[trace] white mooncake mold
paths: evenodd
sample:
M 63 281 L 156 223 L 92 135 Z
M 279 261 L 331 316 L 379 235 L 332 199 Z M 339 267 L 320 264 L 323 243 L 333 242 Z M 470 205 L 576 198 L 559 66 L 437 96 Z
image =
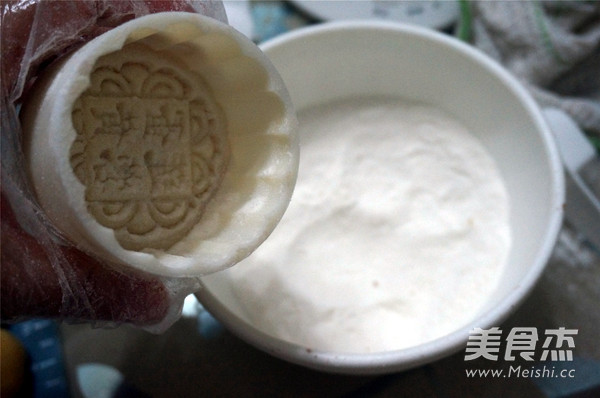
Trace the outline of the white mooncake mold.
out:
M 37 199 L 53 223 L 79 247 L 109 261 L 165 276 L 199 276 L 231 266 L 247 256 L 266 239 L 280 219 L 290 200 L 298 169 L 297 121 L 283 81 L 265 56 L 252 42 L 225 24 L 197 14 L 170 12 L 137 18 L 98 37 L 44 73 L 22 113 L 26 158 Z

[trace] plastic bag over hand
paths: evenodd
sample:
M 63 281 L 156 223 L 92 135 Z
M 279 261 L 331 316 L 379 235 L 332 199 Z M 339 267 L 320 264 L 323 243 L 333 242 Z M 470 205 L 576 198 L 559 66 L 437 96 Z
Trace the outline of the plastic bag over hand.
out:
M 157 332 L 163 331 L 178 319 L 184 297 L 198 289 L 198 281 L 193 278 L 167 278 L 136 272 L 124 272 L 81 251 L 63 237 L 48 220 L 36 202 L 27 176 L 22 149 L 21 128 L 18 116 L 19 107 L 39 74 L 49 65 L 99 35 L 127 21 L 152 13 L 167 11 L 195 12 L 226 22 L 225 11 L 220 1 L 198 1 L 188 0 L 158 1 L 154 0 L 50 1 L 22 0 L 2 3 L 1 28 L 2 55 L 1 76 L 2 103 L 1 114 L 1 245 L 1 315 L 3 321 L 15 321 L 35 317 L 49 317 L 63 320 L 84 321 L 102 325 L 109 324 L 129 323 Z

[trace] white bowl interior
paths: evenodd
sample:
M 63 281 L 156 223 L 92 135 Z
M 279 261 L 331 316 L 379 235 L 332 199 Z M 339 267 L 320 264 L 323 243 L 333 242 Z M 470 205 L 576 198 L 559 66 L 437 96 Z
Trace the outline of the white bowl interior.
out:
M 217 273 L 204 279 L 205 288 L 198 297 L 213 314 L 248 341 L 289 360 L 325 370 L 355 373 L 377 373 L 408 368 L 440 357 L 459 348 L 466 339 L 470 328 L 495 326 L 515 308 L 529 291 L 542 271 L 554 244 L 562 218 L 563 191 L 562 168 L 551 136 L 538 108 L 522 87 L 499 66 L 475 50 L 457 41 L 428 30 L 395 24 L 368 22 L 346 22 L 328 24 L 291 33 L 265 44 L 262 48 L 283 77 L 297 109 L 345 97 L 367 95 L 388 95 L 437 106 L 456 117 L 478 137 L 496 161 L 509 193 L 513 244 L 501 282 L 481 312 L 481 316 L 469 325 L 457 325 L 457 331 L 450 336 L 411 349 L 382 354 L 362 355 L 336 355 L 324 353 L 307 353 L 290 344 L 283 343 L 264 335 L 248 324 L 236 298 Z

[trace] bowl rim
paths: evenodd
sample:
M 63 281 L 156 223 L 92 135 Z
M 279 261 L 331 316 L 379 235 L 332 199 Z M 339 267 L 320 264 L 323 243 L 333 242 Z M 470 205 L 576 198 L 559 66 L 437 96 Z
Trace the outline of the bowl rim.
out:
M 364 354 L 323 352 L 304 347 L 270 336 L 238 317 L 212 295 L 202 282 L 202 289 L 195 294 L 203 306 L 231 332 L 252 345 L 272 355 L 296 364 L 323 371 L 334 373 L 365 375 L 383 374 L 410 369 L 440 359 L 465 348 L 469 333 L 475 326 L 484 329 L 497 326 L 517 309 L 534 287 L 546 266 L 556 242 L 562 223 L 565 186 L 562 162 L 552 134 L 538 105 L 524 87 L 513 75 L 497 62 L 479 50 L 451 36 L 423 27 L 397 22 L 369 20 L 347 20 L 323 23 L 297 29 L 269 40 L 258 46 L 267 54 L 293 42 L 344 31 L 366 31 L 381 30 L 390 33 L 413 36 L 448 47 L 475 62 L 500 81 L 517 99 L 530 117 L 543 143 L 543 147 L 552 182 L 550 203 L 551 211 L 547 220 L 548 227 L 529 270 L 516 288 L 503 296 L 498 306 L 449 334 L 417 346 L 386 352 Z

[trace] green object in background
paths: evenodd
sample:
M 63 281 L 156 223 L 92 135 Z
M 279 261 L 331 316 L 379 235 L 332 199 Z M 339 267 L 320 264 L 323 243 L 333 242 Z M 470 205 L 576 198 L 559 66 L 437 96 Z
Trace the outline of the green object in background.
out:
M 456 31 L 456 36 L 461 40 L 467 42 L 471 41 L 472 31 L 472 15 L 469 0 L 458 0 L 460 13 L 459 16 L 459 20 Z
M 588 136 L 594 147 L 595 147 L 596 151 L 600 157 L 600 139 L 599 137 L 591 136 L 588 133 Z

